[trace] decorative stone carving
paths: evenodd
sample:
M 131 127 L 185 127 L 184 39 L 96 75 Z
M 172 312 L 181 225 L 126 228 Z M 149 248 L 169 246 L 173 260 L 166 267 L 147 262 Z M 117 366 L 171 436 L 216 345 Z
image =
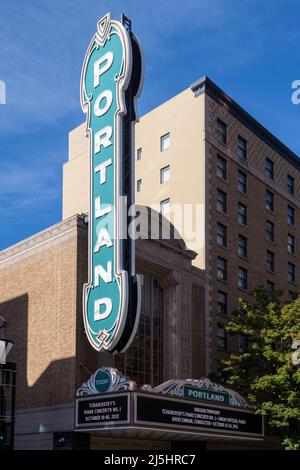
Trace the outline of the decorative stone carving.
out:
M 180 397 L 184 397 L 184 387 L 187 386 L 193 387 L 204 391 L 204 390 L 228 394 L 229 398 L 229 402 L 230 406 L 240 407 L 245 408 L 249 407 L 245 399 L 238 393 L 221 385 L 213 383 L 210 379 L 204 377 L 200 379 L 172 380 L 167 381 L 155 387 L 151 387 L 150 385 L 145 385 L 140 388 L 144 391 L 166 395 L 171 395 Z
M 97 394 L 106 392 L 127 391 L 132 391 L 137 389 L 137 386 L 135 382 L 131 380 L 122 373 L 115 368 L 107 367 L 102 367 L 93 374 L 88 381 L 84 383 L 77 389 L 76 396 L 80 396 Z
M 83 221 L 83 216 L 75 215 L 36 234 L 0 252 L 0 268 L 13 264 L 15 262 L 19 262 L 32 254 L 36 254 L 45 248 L 49 248 L 50 244 L 56 244 L 68 239 L 78 230 L 87 230 Z
M 141 391 L 165 395 L 169 395 L 184 398 L 184 387 L 191 387 L 203 391 L 219 393 L 228 395 L 230 406 L 245 408 L 250 407 L 245 399 L 238 393 L 219 384 L 214 383 L 209 379 L 204 377 L 200 379 L 170 380 L 155 387 L 148 385 L 143 385 L 140 389 Z M 109 367 L 102 367 L 97 370 L 90 378 L 87 382 L 83 383 L 78 389 L 76 393 L 77 397 L 86 395 L 90 395 L 109 392 L 124 391 L 137 391 L 137 384 L 115 368 Z

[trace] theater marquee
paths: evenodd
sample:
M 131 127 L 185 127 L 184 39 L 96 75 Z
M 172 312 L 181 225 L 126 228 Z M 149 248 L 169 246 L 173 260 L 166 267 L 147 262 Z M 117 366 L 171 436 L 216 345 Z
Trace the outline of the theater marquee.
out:
M 126 17 L 122 16 L 122 22 L 114 21 L 109 13 L 97 23 L 97 31 L 88 48 L 84 61 L 81 79 L 81 106 L 86 115 L 87 131 L 90 141 L 90 195 L 89 218 L 89 281 L 84 287 L 83 313 L 86 333 L 91 345 L 98 351 L 107 350 L 113 352 L 124 352 L 134 337 L 139 317 L 140 292 L 138 276 L 135 275 L 135 258 L 134 241 L 126 237 L 127 227 L 130 222 L 127 209 L 134 203 L 134 159 L 133 155 L 134 141 L 133 128 L 136 120 L 135 101 L 141 91 L 142 73 L 142 57 L 138 41 L 131 31 L 131 23 Z
M 135 382 L 129 379 L 116 369 L 106 367 L 98 370 L 76 391 L 75 430 L 80 431 L 91 431 L 96 430 L 104 435 L 108 432 L 122 430 L 130 436 L 133 430 L 141 438 L 148 438 L 151 433 L 163 430 L 170 434 L 189 433 L 190 437 L 197 440 L 210 436 L 215 438 L 226 437 L 232 439 L 246 439 L 262 440 L 264 436 L 264 425 L 262 417 L 254 413 L 243 398 L 236 392 L 214 383 L 205 378 L 197 380 L 170 380 L 156 387 L 144 386 L 138 388 Z M 194 391 L 186 398 L 186 388 Z M 99 393 L 99 377 L 101 381 L 102 393 Z M 103 381 L 106 381 L 103 389 Z

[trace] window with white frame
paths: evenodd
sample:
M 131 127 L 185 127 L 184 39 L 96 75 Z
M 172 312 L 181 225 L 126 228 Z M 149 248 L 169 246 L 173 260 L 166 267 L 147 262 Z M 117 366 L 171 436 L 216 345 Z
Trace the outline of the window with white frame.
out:
M 167 150 L 170 146 L 170 133 L 164 134 L 166 135 L 161 136 L 160 143 L 160 150 L 163 151 Z
M 165 166 L 167 167 L 161 168 L 160 173 L 160 183 L 163 184 L 170 180 L 170 166 Z
M 137 180 L 137 192 L 140 192 L 142 189 L 142 179 L 138 179 L 140 180 Z
M 170 199 L 168 198 L 166 199 L 161 201 L 160 204 L 160 210 L 162 214 L 163 215 L 165 216 L 169 214 L 170 212 Z

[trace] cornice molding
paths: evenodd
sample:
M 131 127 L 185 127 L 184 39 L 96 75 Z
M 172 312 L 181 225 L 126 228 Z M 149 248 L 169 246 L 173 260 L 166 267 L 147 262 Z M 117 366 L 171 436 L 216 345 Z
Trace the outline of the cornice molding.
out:
M 78 215 L 75 215 L 36 234 L 0 252 L 0 268 L 12 263 L 14 261 L 19 261 L 20 258 L 31 254 L 37 250 L 51 243 L 61 241 L 70 237 L 75 231 L 82 230 L 86 231 L 86 227 L 83 220 L 82 216 Z
M 255 119 L 236 102 L 212 81 L 206 76 L 204 76 L 190 86 L 190 88 L 194 93 L 196 97 L 204 93 L 227 109 L 237 120 L 251 131 L 266 144 L 292 165 L 299 171 L 300 169 L 300 158 L 290 149 Z

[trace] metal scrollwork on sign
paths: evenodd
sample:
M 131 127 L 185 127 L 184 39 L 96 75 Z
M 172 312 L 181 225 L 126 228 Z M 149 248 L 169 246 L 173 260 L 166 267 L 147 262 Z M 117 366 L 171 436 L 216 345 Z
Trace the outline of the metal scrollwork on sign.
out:
M 207 391 L 225 394 L 229 395 L 229 405 L 237 407 L 241 407 L 246 408 L 249 406 L 247 402 L 240 394 L 235 391 L 231 389 L 226 388 L 219 384 L 214 383 L 209 379 L 204 377 L 200 379 L 170 380 L 163 383 L 155 387 L 151 387 L 150 385 L 144 385 L 142 388 L 143 391 L 165 395 L 171 395 L 180 397 L 184 397 L 184 387 L 192 387 L 203 391 Z
M 76 396 L 80 396 L 97 394 L 101 393 L 123 391 L 131 391 L 136 390 L 137 386 L 135 382 L 131 380 L 122 373 L 115 368 L 107 367 L 102 367 L 93 374 L 88 381 L 84 383 L 77 389 Z

